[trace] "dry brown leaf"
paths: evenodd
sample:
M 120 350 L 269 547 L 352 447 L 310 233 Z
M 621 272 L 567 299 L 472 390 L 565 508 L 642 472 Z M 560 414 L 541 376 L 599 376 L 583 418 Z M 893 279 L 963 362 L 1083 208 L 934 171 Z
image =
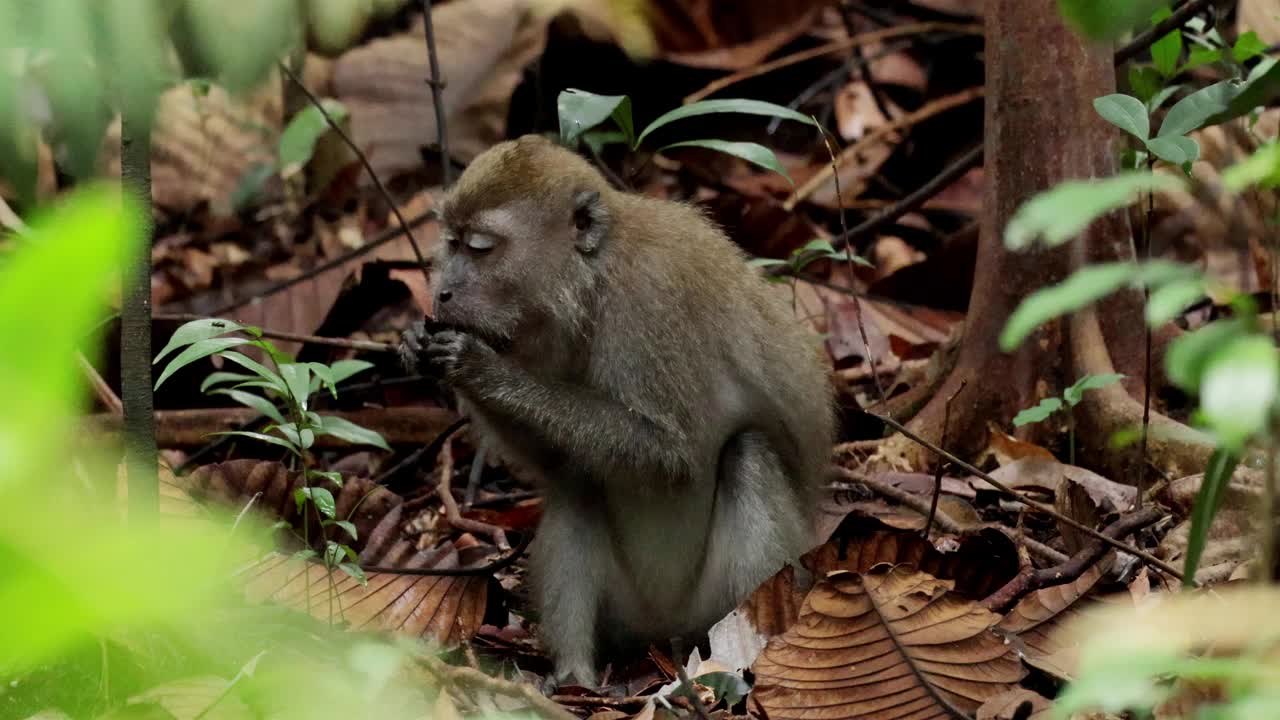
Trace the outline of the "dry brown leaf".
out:
M 798 37 L 813 25 L 817 12 L 824 3 L 820 0 L 796 0 L 792 2 L 777 2 L 773 0 L 748 0 L 728 4 L 706 0 L 653 0 L 652 23 L 662 59 L 690 66 L 726 70 L 741 70 L 758 64 L 784 45 Z
M 959 550 L 952 552 L 941 552 L 916 532 L 884 529 L 876 523 L 849 518 L 827 542 L 803 556 L 803 563 L 820 576 L 839 571 L 862 573 L 882 564 L 907 564 L 935 577 L 954 581 L 956 590 L 968 598 L 981 599 L 1011 580 L 1018 571 L 1017 551 L 1007 536 L 996 531 L 988 530 L 961 538 Z
M 421 167 L 421 149 L 437 143 L 432 92 L 425 80 L 430 76 L 421 28 L 414 28 L 403 34 L 378 39 L 349 51 L 335 61 L 333 76 L 334 94 L 350 111 L 353 138 L 366 154 L 381 180 Z M 462 125 L 450 121 L 479 99 L 492 104 L 493 97 L 484 98 L 491 79 L 500 74 L 508 87 L 514 87 L 522 68 L 504 60 L 510 53 L 526 62 L 531 57 L 528 30 L 542 26 L 526 12 L 524 0 L 458 0 L 434 8 L 432 17 L 441 72 L 446 84 L 441 94 L 451 140 Z M 471 143 L 469 152 L 480 149 L 480 143 Z
M 1109 555 L 1101 562 L 1096 564 L 1071 583 L 1038 590 L 1026 596 L 1013 607 L 998 624 L 997 629 L 1017 636 L 1021 645 L 1019 649 L 1028 664 L 1062 678 L 1068 677 L 1075 664 L 1075 646 L 1060 646 L 1054 639 L 1053 632 L 1063 622 L 1076 616 L 1084 604 L 1084 600 L 1097 584 L 1113 556 Z
M 787 632 L 771 641 L 753 667 L 757 680 L 752 696 L 774 720 L 800 718 L 861 718 L 877 720 L 947 718 L 973 713 L 985 700 L 1014 688 L 1026 672 L 1010 647 L 989 629 L 999 621 L 999 616 L 951 592 L 951 583 L 901 565 L 888 570 L 864 574 L 837 574 L 818 584 L 806 599 L 799 621 Z
M 987 700 L 976 712 L 975 720 L 1034 720 L 1038 718 L 1050 718 L 1053 702 L 1033 691 L 1023 688 L 1017 688 Z M 1026 712 L 1025 704 L 1029 704 L 1029 714 L 1020 714 Z
M 153 131 L 151 168 L 153 201 L 158 208 L 180 212 L 191 211 L 204 202 L 219 215 L 230 214 L 230 197 L 253 165 L 273 162 L 276 141 L 284 124 L 279 77 L 274 73 L 260 89 L 248 97 L 238 98 L 215 86 L 202 96 L 195 93 L 191 84 L 179 84 L 163 93 L 158 100 L 156 124 Z M 101 162 L 106 174 L 118 177 L 120 170 L 120 126 L 118 118 L 109 128 L 103 142 Z
M 243 700 L 234 693 L 229 692 L 231 684 L 228 680 L 214 676 L 202 676 L 176 680 L 150 688 L 128 699 L 128 705 L 157 704 L 176 720 L 203 718 L 210 720 L 249 720 L 255 714 Z
M 433 640 L 445 645 L 452 645 L 472 636 L 481 625 L 487 601 L 487 577 L 452 577 L 369 573 L 365 587 L 343 572 L 330 572 L 320 564 L 295 562 L 287 555 L 272 554 L 244 572 L 247 596 L 252 602 L 269 601 L 303 610 L 322 620 L 346 620 L 353 629 L 381 629 Z
M 1197 582 L 1219 582 L 1227 579 L 1238 569 L 1256 557 L 1258 549 L 1256 534 L 1257 513 L 1252 510 L 1233 508 L 1222 508 L 1214 517 L 1207 534 L 1202 556 L 1196 574 Z M 1163 538 L 1159 547 L 1159 555 L 1179 567 L 1184 562 L 1190 533 L 1191 520 L 1187 519 L 1175 527 Z

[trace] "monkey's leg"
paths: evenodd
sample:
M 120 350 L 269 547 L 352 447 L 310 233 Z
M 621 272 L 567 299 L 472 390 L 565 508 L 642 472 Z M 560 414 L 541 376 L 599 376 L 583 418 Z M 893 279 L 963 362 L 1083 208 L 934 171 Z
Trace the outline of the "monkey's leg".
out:
M 782 460 L 761 433 L 747 432 L 733 437 L 722 451 L 717 492 L 716 513 L 708 558 L 707 580 L 700 598 L 700 609 L 714 616 L 713 621 L 732 608 L 732 603 L 745 597 L 762 582 L 805 551 L 813 533 L 811 521 L 802 500 L 791 491 Z
M 607 581 L 610 543 L 598 512 L 563 497 L 553 490 L 546 497 L 543 515 L 530 556 L 534 598 L 540 613 L 541 634 L 555 660 L 555 677 L 560 682 L 570 680 L 586 686 L 595 686 L 595 654 L 599 615 Z

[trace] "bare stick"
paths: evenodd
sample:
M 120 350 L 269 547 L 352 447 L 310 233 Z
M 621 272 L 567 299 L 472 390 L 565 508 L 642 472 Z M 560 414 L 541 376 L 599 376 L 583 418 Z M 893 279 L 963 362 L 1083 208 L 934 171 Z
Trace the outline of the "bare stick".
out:
M 261 329 L 262 337 L 354 350 L 373 352 L 393 353 L 397 352 L 397 346 L 386 343 L 335 338 Z M 214 319 L 201 315 L 182 313 L 158 313 L 153 316 L 154 320 L 180 321 L 184 322 L 196 320 Z
M 431 87 L 437 130 L 438 146 L 441 158 L 442 185 L 447 189 L 452 183 L 452 169 L 448 144 L 448 138 L 442 93 L 445 86 L 440 71 L 433 28 L 432 9 L 431 0 L 420 0 L 424 17 L 424 32 L 428 53 L 429 66 L 431 74 L 426 83 Z
M 1185 23 L 1195 15 L 1203 11 L 1211 4 L 1212 0 L 1188 0 L 1166 19 L 1134 38 L 1131 42 L 1115 53 L 1114 62 L 1117 67 L 1146 50 L 1157 40 L 1170 32 L 1182 27 Z
M 934 489 L 923 535 L 927 539 L 936 513 L 939 497 L 941 493 L 944 463 L 938 463 L 934 480 Z M 964 389 L 967 382 L 962 382 L 956 390 L 946 401 L 944 405 L 944 414 L 941 439 L 941 446 L 946 448 L 950 414 L 952 402 Z
M 1136 556 L 1153 566 L 1182 581 L 1184 575 L 1171 565 L 1141 549 L 1114 539 L 1097 530 L 1060 513 L 1050 506 L 1029 499 L 1018 494 L 1009 487 L 978 468 L 916 434 L 892 418 L 864 411 L 865 414 L 877 419 L 901 433 L 909 439 L 990 484 L 1007 496 L 1016 500 L 1036 511 L 1053 517 L 1058 521 L 1087 534 L 1115 548 Z
M 799 52 L 718 78 L 700 90 L 684 98 L 684 104 L 690 104 L 701 100 L 720 90 L 747 79 L 769 73 L 775 70 L 808 60 L 844 51 L 854 47 L 893 38 L 935 32 L 945 32 L 974 35 L 982 35 L 982 26 L 970 23 L 924 22 L 883 29 L 845 38 Z
M 120 398 L 81 352 L 77 352 L 77 362 L 99 401 L 114 415 L 118 417 L 123 417 L 123 404 Z
M 428 282 L 430 281 L 427 262 L 407 221 L 400 211 L 399 206 L 381 181 L 367 157 L 350 136 L 341 128 L 324 107 L 319 98 L 315 96 L 286 64 L 280 62 L 278 66 L 318 110 L 329 126 L 352 151 L 357 157 L 369 175 L 378 191 L 387 203 L 409 241 L 421 269 Z
M 842 151 L 837 162 L 829 169 L 825 167 L 816 173 L 796 190 L 783 204 L 784 209 L 792 210 L 819 189 L 831 175 L 837 174 L 836 165 L 844 165 L 852 160 L 867 147 L 883 139 L 894 132 L 911 126 L 946 111 L 984 97 L 985 87 L 977 86 L 929 102 L 912 112 L 890 121 L 876 128 Z

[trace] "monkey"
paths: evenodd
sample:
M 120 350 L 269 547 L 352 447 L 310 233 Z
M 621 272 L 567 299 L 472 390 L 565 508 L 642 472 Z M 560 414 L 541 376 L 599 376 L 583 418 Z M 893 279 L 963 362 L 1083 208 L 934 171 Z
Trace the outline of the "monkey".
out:
M 816 335 L 800 323 L 776 284 L 769 284 L 749 265 L 746 254 L 694 205 L 615 190 L 588 160 L 545 137 L 530 135 L 497 144 L 475 158 L 440 203 L 441 244 L 433 262 L 434 327 L 419 324 L 402 336 L 402 352 L 437 370 L 486 448 L 532 474 L 543 497 L 543 515 L 530 551 L 529 566 L 541 637 L 555 662 L 554 680 L 593 686 L 600 647 L 623 648 L 704 632 L 769 577 L 815 544 L 815 507 L 836 427 L 830 365 Z

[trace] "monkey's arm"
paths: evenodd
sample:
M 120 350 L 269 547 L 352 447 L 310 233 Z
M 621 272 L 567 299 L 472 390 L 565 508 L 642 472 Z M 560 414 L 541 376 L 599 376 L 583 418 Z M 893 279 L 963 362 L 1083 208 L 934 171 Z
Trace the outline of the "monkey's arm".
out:
M 447 381 L 481 410 L 516 431 L 532 436 L 560 455 L 586 465 L 583 469 L 595 477 L 613 477 L 622 468 L 628 477 L 636 473 L 676 480 L 690 478 L 692 465 L 687 452 L 688 443 L 682 432 L 591 388 L 540 380 L 497 354 L 485 342 L 464 333 L 446 331 L 434 335 L 426 351 L 428 359 L 443 370 Z

